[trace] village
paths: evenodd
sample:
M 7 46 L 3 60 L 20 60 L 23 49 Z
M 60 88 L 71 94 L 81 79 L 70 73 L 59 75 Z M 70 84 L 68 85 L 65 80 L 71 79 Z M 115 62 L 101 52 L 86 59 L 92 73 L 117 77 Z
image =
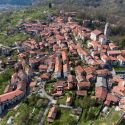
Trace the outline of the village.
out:
M 125 50 L 121 50 L 115 43 L 108 38 L 108 24 L 106 24 L 104 31 L 96 29 L 92 30 L 88 27 L 82 26 L 75 22 L 71 16 L 62 16 L 58 15 L 53 17 L 50 23 L 48 23 L 38 20 L 23 22 L 18 26 L 18 30 L 20 30 L 31 36 L 38 35 L 41 41 L 37 41 L 32 37 L 24 41 L 16 41 L 13 47 L 5 47 L 1 45 L 0 53 L 7 57 L 9 61 L 5 64 L 2 59 L 0 62 L 0 70 L 5 69 L 6 65 L 13 65 L 14 73 L 11 77 L 10 84 L 6 88 L 3 94 L 0 95 L 0 115 L 2 116 L 5 111 L 12 107 L 17 105 L 28 96 L 33 93 L 37 93 L 42 97 L 48 98 L 49 102 L 46 106 L 45 111 L 38 125 L 46 125 L 50 124 L 54 125 L 56 123 L 62 125 L 76 125 L 77 123 L 84 124 L 91 124 L 100 125 L 106 120 L 106 125 L 110 125 L 107 120 L 113 120 L 113 125 L 118 124 L 124 118 L 125 104 L 125 77 L 123 72 L 125 68 Z M 11 59 L 11 53 L 12 49 L 16 54 L 16 59 L 14 60 Z M 118 72 L 123 73 L 123 75 L 119 75 Z M 111 116 L 118 118 L 111 118 Z

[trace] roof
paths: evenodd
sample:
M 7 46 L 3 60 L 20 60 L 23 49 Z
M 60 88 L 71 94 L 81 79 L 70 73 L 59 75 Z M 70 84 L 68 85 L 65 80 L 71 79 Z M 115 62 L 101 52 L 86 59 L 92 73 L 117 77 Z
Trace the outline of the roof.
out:
M 115 86 L 114 88 L 113 86 L 112 92 L 122 96 L 125 96 L 125 87 L 121 86 Z
M 41 69 L 44 70 L 42 69 L 47 70 L 48 66 L 46 65 L 41 65 L 40 64 L 39 69 Z
M 30 87 L 35 87 L 37 83 L 35 82 L 31 82 L 30 85 Z
M 50 74 L 46 73 L 43 74 L 39 77 L 42 79 L 49 79 L 50 78 Z
M 78 66 L 74 68 L 76 69 L 74 70 L 78 73 L 77 74 L 85 72 L 84 71 L 84 70 L 82 66 Z
M 106 39 L 107 38 L 105 34 L 104 36 L 103 34 L 99 36 L 99 38 L 103 38 Z
M 70 83 L 71 82 L 76 82 L 76 79 L 74 75 L 68 75 L 68 79 L 66 80 Z
M 60 81 L 62 80 L 58 81 L 54 84 L 55 89 L 56 88 L 58 87 L 62 87 L 66 86 L 65 81 Z
M 98 69 L 100 70 L 96 70 L 96 73 L 99 75 L 108 75 L 112 73 L 107 69 Z
M 53 106 L 50 110 L 48 114 L 48 118 L 55 119 L 56 118 L 57 110 L 57 106 Z
M 82 87 L 90 87 L 90 82 L 86 82 L 88 81 L 85 82 L 81 82 L 77 84 L 77 86 Z
M 90 67 L 85 67 L 84 70 L 87 74 L 91 74 L 92 73 L 95 71 L 95 67 L 89 66 Z
M 122 55 L 118 55 L 120 56 L 117 56 L 117 59 L 121 61 L 125 61 L 125 57 L 122 56 Z
M 94 35 L 98 35 L 102 34 L 102 31 L 95 29 L 97 30 L 95 30 L 90 33 L 96 34 Z
M 16 90 L 14 91 L 0 95 L 0 102 L 5 102 L 6 101 L 11 100 L 20 95 L 23 94 L 23 91 L 19 90 Z
M 107 96 L 106 100 L 108 101 L 115 102 L 115 103 L 118 102 L 118 98 L 114 95 L 110 93 L 108 93 Z
M 103 87 L 96 87 L 95 89 L 95 93 L 96 97 L 100 99 L 105 100 L 105 99 L 107 95 L 107 89 Z
M 120 55 L 121 53 L 121 51 L 119 50 L 111 50 L 107 52 L 109 55 Z

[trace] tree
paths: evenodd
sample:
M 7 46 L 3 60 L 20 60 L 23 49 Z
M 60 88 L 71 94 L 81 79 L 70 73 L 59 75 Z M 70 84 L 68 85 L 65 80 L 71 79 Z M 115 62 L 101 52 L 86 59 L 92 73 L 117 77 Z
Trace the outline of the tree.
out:
M 68 119 L 67 120 L 67 125 L 77 125 L 77 121 L 73 118 L 72 117 Z

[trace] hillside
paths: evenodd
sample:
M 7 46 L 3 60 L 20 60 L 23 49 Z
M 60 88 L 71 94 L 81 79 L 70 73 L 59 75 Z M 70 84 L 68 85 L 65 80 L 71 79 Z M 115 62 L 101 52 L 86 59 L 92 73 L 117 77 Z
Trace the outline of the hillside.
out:
M 0 4 L 5 4 L 18 5 L 31 5 L 32 4 L 32 0 L 0 0 Z
M 61 9 L 67 10 L 71 11 L 70 10 L 78 11 L 80 15 L 86 15 L 90 17 L 95 18 L 97 17 L 102 18 L 109 21 L 113 23 L 118 23 L 119 25 L 123 25 L 125 21 L 125 0 L 52 0 L 55 5 L 59 5 Z

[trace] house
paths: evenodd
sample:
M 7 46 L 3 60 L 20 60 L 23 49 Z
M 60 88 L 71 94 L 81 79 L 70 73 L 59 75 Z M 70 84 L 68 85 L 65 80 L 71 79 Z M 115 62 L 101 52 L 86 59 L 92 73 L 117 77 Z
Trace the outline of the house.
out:
M 100 35 L 102 35 L 102 32 L 101 31 L 96 29 L 97 30 L 92 31 L 91 34 L 90 38 L 95 41 L 98 40 Z
M 121 86 L 114 86 L 112 90 L 112 93 L 115 93 L 113 94 L 120 98 L 124 97 L 125 95 L 125 87 Z
M 82 66 L 79 65 L 75 67 L 75 71 L 77 75 L 79 75 L 84 76 L 85 74 L 85 72 Z
M 62 74 L 61 75 L 62 71 L 62 67 L 61 60 L 58 56 L 55 58 L 55 72 L 54 70 L 55 74 L 54 74 L 56 78 L 61 78 Z
M 86 60 L 88 55 L 88 53 L 84 50 L 82 48 L 79 43 L 78 45 L 77 43 L 77 51 L 81 59 L 82 60 Z
M 50 110 L 47 117 L 47 121 L 51 123 L 54 122 L 55 119 L 57 114 L 57 106 L 55 104 Z
M 46 81 L 49 80 L 50 76 L 50 74 L 49 73 L 45 73 L 40 76 L 40 77 L 42 81 Z
M 30 91 L 33 92 L 34 92 L 37 84 L 37 83 L 38 82 L 32 81 L 29 86 L 30 86 Z
M 100 70 L 96 70 L 97 76 L 102 77 L 106 77 L 111 76 L 111 72 L 107 69 L 98 69 Z
M 68 75 L 67 81 L 69 89 L 71 89 L 75 87 L 76 85 L 76 81 L 77 83 L 76 77 L 73 75 Z
M 110 62 L 110 57 L 105 54 L 103 54 L 102 56 L 101 54 L 101 59 L 104 63 L 109 64 L 110 64 L 111 60 Z
M 94 49 L 95 52 L 96 50 L 99 51 L 103 48 L 102 47 L 101 43 L 100 43 L 97 41 L 92 41 L 88 42 L 88 48 L 93 49 Z M 91 54 L 92 55 L 94 56 L 95 55 Z
M 62 92 L 65 88 L 66 86 L 67 88 L 67 85 L 65 81 L 59 80 L 61 81 L 57 81 L 54 85 L 55 90 L 59 90 L 58 91 L 62 90 Z
M 79 75 L 77 75 L 76 78 L 79 83 L 82 82 L 86 81 L 86 80 L 85 76 Z
M 125 110 L 125 98 L 122 98 L 119 103 L 119 107 L 124 110 Z
M 95 90 L 95 94 L 97 99 L 105 101 L 104 100 L 106 99 L 107 93 L 107 89 L 104 87 L 96 87 Z
M 41 73 L 45 73 L 47 71 L 48 67 L 47 65 L 40 65 L 39 68 L 39 70 Z
M 66 100 L 66 105 L 69 106 L 71 105 L 73 100 L 72 101 L 72 97 L 68 96 Z
M 39 65 L 39 61 L 35 59 L 30 58 L 29 60 L 29 64 L 32 69 L 37 69 Z
M 20 90 L 16 90 L 14 91 L 0 95 L 0 114 L 2 114 L 8 106 L 14 104 L 14 103 L 19 101 L 23 98 L 24 94 L 24 92 Z
M 117 46 L 112 42 L 108 44 L 110 45 L 109 46 L 110 50 L 118 50 L 118 46 Z
M 117 58 L 119 62 L 119 66 L 125 66 L 125 57 L 121 55 L 117 56 Z
M 108 105 L 106 106 L 109 106 L 109 104 L 112 104 L 110 103 L 114 104 L 118 103 L 119 100 L 118 97 L 117 97 L 114 95 L 110 93 L 108 93 L 106 99 L 105 105 L 106 104 Z M 109 102 L 107 103 L 106 102 Z
M 90 88 L 90 82 L 84 81 L 86 82 L 83 82 L 77 83 L 77 86 L 78 90 L 86 90 Z
M 102 45 L 106 45 L 108 43 L 108 39 L 107 38 L 105 35 L 100 35 L 99 37 L 99 41 Z
M 121 55 L 121 51 L 119 50 L 109 50 L 108 52 L 107 50 L 107 55 L 109 56 L 118 57 L 116 56 Z
M 86 80 L 90 82 L 91 83 L 95 83 L 96 81 L 96 76 L 92 74 L 87 74 L 86 76 Z

